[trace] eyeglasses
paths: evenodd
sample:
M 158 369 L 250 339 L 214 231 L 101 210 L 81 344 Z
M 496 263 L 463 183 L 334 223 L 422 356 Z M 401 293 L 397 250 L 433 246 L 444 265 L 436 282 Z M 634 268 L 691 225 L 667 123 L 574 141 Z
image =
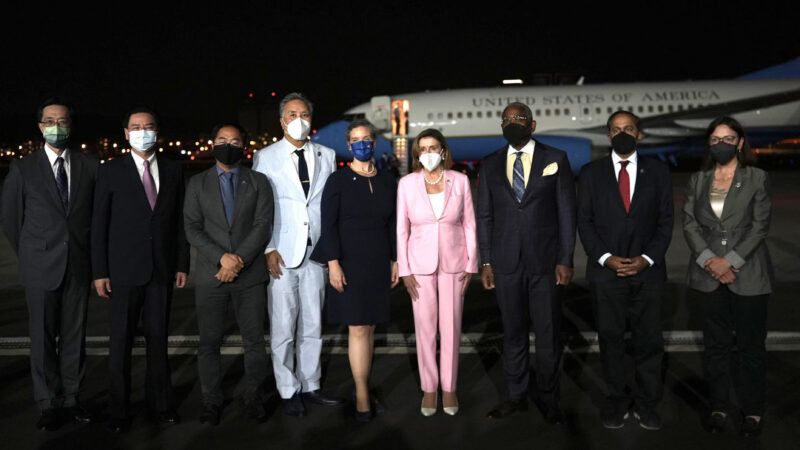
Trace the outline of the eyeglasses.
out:
M 638 131 L 637 128 L 631 125 L 629 125 L 622 128 L 613 128 L 610 132 L 611 136 L 615 136 L 621 132 L 624 132 L 631 135 L 635 135 Z
M 132 125 L 128 127 L 128 131 L 139 131 L 143 130 L 148 131 L 157 131 L 157 125 L 153 124 L 148 124 L 143 126 L 136 124 L 138 125 Z
M 502 125 L 506 125 L 512 122 L 524 122 L 528 120 L 529 120 L 529 118 L 525 116 L 513 115 L 511 116 L 503 117 L 501 121 Z
M 220 145 L 229 144 L 238 147 L 242 147 L 244 143 L 240 140 L 235 138 L 233 139 L 228 140 L 223 138 L 221 138 L 214 141 L 214 145 Z
M 420 147 L 419 150 L 420 154 L 431 153 L 441 153 L 443 149 L 442 147 L 438 146 L 431 146 L 429 147 Z
M 72 120 L 68 119 L 60 119 L 56 120 L 52 119 L 46 119 L 39 122 L 43 125 L 49 127 L 56 126 L 56 125 L 64 127 L 70 125 Z
M 720 142 L 722 142 L 726 144 L 734 144 L 739 140 L 738 136 L 727 135 L 729 136 L 719 137 L 713 136 L 709 138 L 709 144 L 711 145 L 715 145 L 719 143 Z

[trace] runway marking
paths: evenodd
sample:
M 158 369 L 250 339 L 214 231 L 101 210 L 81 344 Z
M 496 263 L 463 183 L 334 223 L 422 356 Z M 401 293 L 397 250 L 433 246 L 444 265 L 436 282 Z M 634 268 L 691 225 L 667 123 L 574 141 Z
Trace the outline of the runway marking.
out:
M 376 335 L 375 354 L 399 355 L 416 354 L 415 335 L 411 333 L 386 333 Z M 668 331 L 663 333 L 666 353 L 694 353 L 703 351 L 702 332 L 696 331 Z M 466 354 L 499 352 L 503 337 L 502 333 L 464 333 L 461 339 L 460 354 Z M 599 353 L 599 346 L 596 332 L 582 332 L 564 336 L 565 353 Z M 766 344 L 767 351 L 775 352 L 784 351 L 800 351 L 800 332 L 789 332 L 773 331 L 767 333 Z M 174 335 L 168 337 L 168 354 L 173 355 L 196 355 L 200 338 L 196 335 Z M 26 337 L 1 337 L 0 342 L 0 356 L 18 356 L 30 354 L 30 339 Z M 323 352 L 329 354 L 347 354 L 347 336 L 343 334 L 323 335 Z M 88 336 L 86 340 L 86 354 L 93 356 L 108 356 L 108 336 Z M 243 354 L 242 340 L 240 335 L 229 335 L 224 337 L 220 353 L 226 355 L 234 355 Z M 133 355 L 145 355 L 145 342 L 143 337 L 136 337 L 133 346 Z M 530 334 L 531 353 L 535 353 L 535 337 Z M 269 336 L 265 336 L 265 347 L 269 354 Z

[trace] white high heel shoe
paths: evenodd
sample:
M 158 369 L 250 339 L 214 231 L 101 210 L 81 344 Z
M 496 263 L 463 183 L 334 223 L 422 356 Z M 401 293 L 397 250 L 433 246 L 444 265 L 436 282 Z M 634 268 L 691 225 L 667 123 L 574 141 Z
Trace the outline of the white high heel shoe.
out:
M 435 398 L 434 407 L 432 408 L 428 408 L 423 406 L 424 404 L 424 395 L 421 404 L 420 411 L 423 416 L 428 417 L 429 417 L 435 414 L 437 410 L 438 402 L 438 394 L 436 394 Z
M 444 406 L 443 409 L 444 413 L 449 414 L 447 415 L 453 416 L 457 414 L 459 410 L 459 406 L 457 405 L 455 406 Z M 455 393 L 453 393 L 454 398 L 455 397 Z M 456 403 L 457 401 L 457 396 L 456 398 Z

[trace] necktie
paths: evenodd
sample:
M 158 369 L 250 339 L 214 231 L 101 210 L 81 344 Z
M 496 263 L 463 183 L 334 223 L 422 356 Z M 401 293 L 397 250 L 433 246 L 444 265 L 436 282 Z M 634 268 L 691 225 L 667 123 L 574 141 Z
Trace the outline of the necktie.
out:
M 513 181 L 512 185 L 514 194 L 518 202 L 521 202 L 525 191 L 524 175 L 522 159 L 523 152 L 519 151 L 516 154 L 516 159 L 513 166 Z
M 155 182 L 150 170 L 150 160 L 144 160 L 143 165 L 143 173 L 142 180 L 147 198 L 152 211 L 156 205 L 157 194 Z
M 619 191 L 626 213 L 630 213 L 630 182 L 629 175 L 626 168 L 630 161 L 620 161 L 621 168 L 619 172 L 618 181 Z
M 304 149 L 300 148 L 294 152 L 298 157 L 298 172 L 301 184 L 305 194 L 307 198 L 309 190 L 310 185 L 310 181 L 307 163 L 304 156 Z
M 57 167 L 56 182 L 60 199 L 63 207 L 66 213 L 68 208 L 69 198 L 68 181 L 66 171 L 64 166 L 65 160 L 60 156 L 56 160 Z
M 229 225 L 232 226 L 235 202 L 235 190 L 233 176 L 233 172 L 224 172 L 221 174 L 222 180 L 221 187 L 223 203 L 226 217 Z

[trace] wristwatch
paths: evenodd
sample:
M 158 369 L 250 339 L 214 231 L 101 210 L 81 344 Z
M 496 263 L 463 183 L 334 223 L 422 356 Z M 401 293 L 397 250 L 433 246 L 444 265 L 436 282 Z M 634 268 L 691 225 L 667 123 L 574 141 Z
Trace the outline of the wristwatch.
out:
M 482 266 L 483 267 L 491 266 L 491 263 L 486 262 L 488 263 L 483 263 Z

